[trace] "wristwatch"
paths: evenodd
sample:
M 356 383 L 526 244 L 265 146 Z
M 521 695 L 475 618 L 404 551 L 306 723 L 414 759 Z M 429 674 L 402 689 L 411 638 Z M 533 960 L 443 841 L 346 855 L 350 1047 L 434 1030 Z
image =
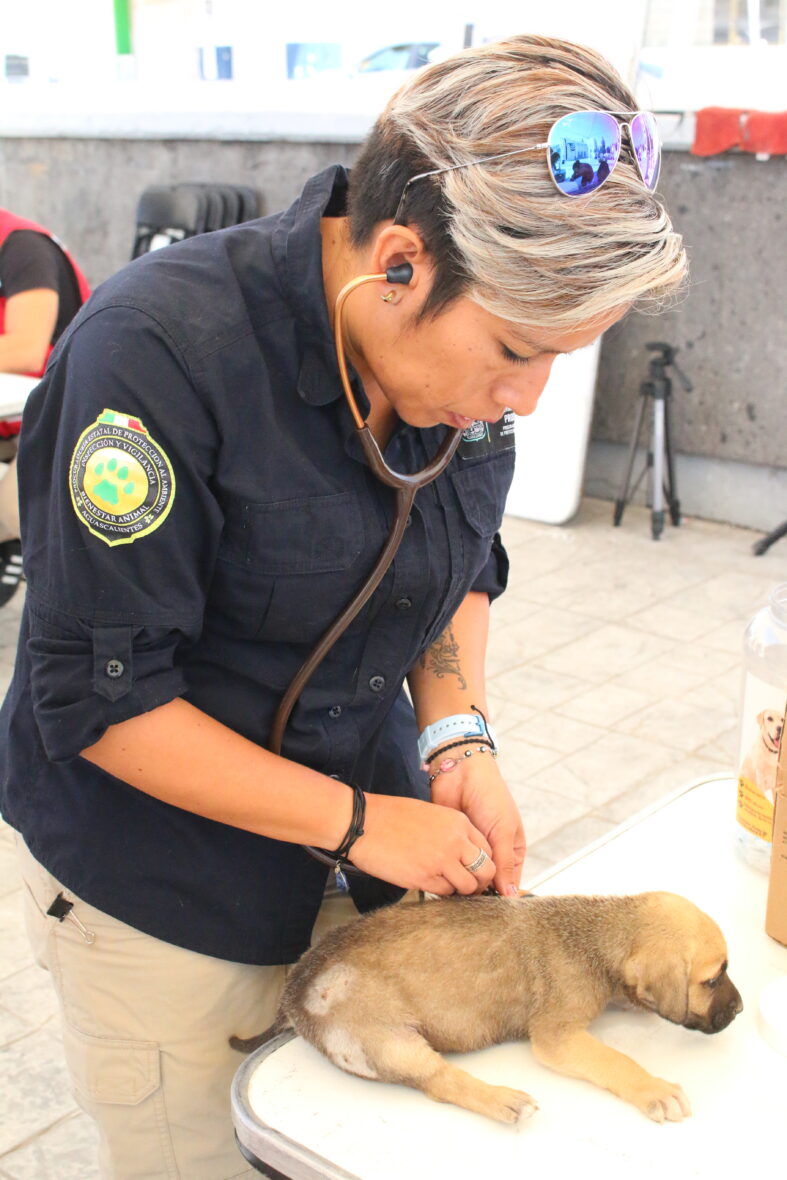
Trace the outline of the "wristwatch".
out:
M 440 745 L 450 739 L 486 737 L 497 747 L 497 740 L 493 729 L 477 714 L 459 714 L 444 718 L 426 727 L 418 738 L 418 754 L 422 762 L 427 760 L 427 756 Z

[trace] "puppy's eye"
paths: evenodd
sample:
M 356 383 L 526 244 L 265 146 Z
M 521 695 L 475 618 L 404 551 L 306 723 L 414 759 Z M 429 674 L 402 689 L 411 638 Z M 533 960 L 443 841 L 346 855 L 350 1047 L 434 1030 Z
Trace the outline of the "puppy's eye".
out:
M 703 982 L 703 986 L 713 989 L 719 986 L 726 972 L 728 964 L 725 962 L 722 966 L 718 974 L 713 978 Z

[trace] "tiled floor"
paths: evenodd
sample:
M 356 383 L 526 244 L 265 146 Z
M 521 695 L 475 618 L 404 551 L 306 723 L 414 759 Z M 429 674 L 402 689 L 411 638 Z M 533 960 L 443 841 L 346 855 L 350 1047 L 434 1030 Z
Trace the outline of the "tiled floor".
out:
M 741 639 L 745 624 L 776 583 L 787 580 L 787 538 L 762 557 L 751 556 L 755 534 L 734 527 L 689 520 L 652 542 L 647 511 L 630 506 L 620 529 L 611 526 L 611 504 L 587 499 L 571 525 L 556 527 L 509 518 L 503 530 L 513 566 L 509 592 L 496 605 L 488 659 L 491 708 L 503 749 L 501 762 L 524 815 L 530 843 L 526 879 L 601 836 L 651 802 L 704 775 L 732 770 L 735 756 Z M 60 1058 L 54 1004 L 45 974 L 33 964 L 24 934 L 9 829 L 0 829 L 0 1180 L 95 1180 L 92 1131 L 71 1100 Z M 10 673 L 21 602 L 16 600 L 0 612 L 0 675 L 4 686 Z

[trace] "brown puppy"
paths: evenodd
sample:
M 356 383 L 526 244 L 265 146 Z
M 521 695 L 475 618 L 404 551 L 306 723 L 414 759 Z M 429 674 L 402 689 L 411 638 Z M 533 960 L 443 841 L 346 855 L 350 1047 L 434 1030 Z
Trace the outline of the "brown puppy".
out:
M 709 1033 L 721 1030 L 743 1009 L 740 995 L 727 976 L 727 949 L 717 924 L 689 901 L 670 893 L 647 893 L 628 897 L 461 898 L 391 906 L 332 930 L 302 957 L 289 976 L 274 1026 L 255 1039 L 230 1043 L 247 1052 L 287 1028 L 294 1029 L 344 1070 L 362 1077 L 414 1086 L 438 1101 L 449 1102 L 508 1123 L 537 1108 L 533 1098 L 521 1091 L 485 1083 L 440 1057 L 440 1052 L 471 1050 L 529 1036 L 537 1059 L 563 1073 L 586 1079 L 617 1094 L 656 1121 L 679 1120 L 692 1112 L 680 1086 L 651 1076 L 634 1061 L 590 1036 L 586 1027 L 612 1001 L 632 1003 L 689 1028 Z

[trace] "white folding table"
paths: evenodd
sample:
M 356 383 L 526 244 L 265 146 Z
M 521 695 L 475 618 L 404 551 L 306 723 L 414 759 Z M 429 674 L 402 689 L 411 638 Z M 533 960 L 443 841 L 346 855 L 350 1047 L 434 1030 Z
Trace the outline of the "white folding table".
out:
M 451 1058 L 484 1080 L 527 1090 L 541 1108 L 530 1121 L 510 1128 L 456 1107 L 438 1104 L 410 1088 L 360 1079 L 341 1072 L 300 1037 L 282 1036 L 250 1055 L 237 1072 L 232 1091 L 233 1120 L 242 1154 L 263 1174 L 295 1180 L 419 1180 L 487 1176 L 603 1176 L 608 1180 L 706 1180 L 715 1175 L 781 1174 L 787 1101 L 787 1059 L 762 1037 L 758 1022 L 758 996 L 765 985 L 787 974 L 787 949 L 764 934 L 767 879 L 734 852 L 736 780 L 720 776 L 693 783 L 527 885 L 542 894 L 624 894 L 662 888 L 685 895 L 717 919 L 728 941 L 730 976 L 742 994 L 745 1009 L 727 1029 L 713 1036 L 675 1026 L 652 1014 L 608 1008 L 591 1029 L 605 1042 L 629 1054 L 653 1074 L 681 1083 L 693 1107 L 693 1118 L 659 1126 L 616 1097 L 585 1082 L 558 1075 L 537 1063 L 527 1042 L 502 1045 Z

